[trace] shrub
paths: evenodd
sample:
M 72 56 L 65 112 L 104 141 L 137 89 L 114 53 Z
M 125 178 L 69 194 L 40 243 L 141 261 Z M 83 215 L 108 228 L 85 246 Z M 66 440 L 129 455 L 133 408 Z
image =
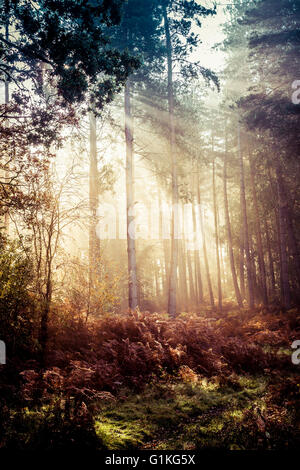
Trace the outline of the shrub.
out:
M 5 240 L 1 237 L 0 242 L 0 339 L 6 342 L 7 350 L 11 357 L 17 353 L 21 358 L 23 354 L 32 350 L 35 346 L 35 331 L 36 327 L 34 301 L 33 296 L 29 294 L 29 289 L 32 278 L 32 264 L 30 260 L 29 253 L 16 241 L 12 242 Z

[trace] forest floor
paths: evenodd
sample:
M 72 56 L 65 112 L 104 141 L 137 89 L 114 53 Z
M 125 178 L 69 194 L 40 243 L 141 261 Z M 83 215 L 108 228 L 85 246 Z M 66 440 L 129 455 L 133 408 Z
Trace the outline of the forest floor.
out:
M 220 447 L 241 448 L 242 444 L 240 424 L 246 411 L 257 405 L 263 408 L 263 396 L 266 389 L 266 380 L 262 377 L 239 377 L 240 390 L 227 386 L 221 386 L 216 383 L 203 380 L 198 383 L 187 383 L 180 381 L 161 383 L 154 386 L 148 386 L 143 393 L 129 396 L 114 405 L 107 406 L 98 416 L 96 422 L 96 431 L 98 435 L 109 449 L 127 449 L 133 447 L 145 449 L 176 450 L 200 449 Z M 263 441 L 267 440 L 263 435 Z
M 39 449 L 70 447 L 115 450 L 142 449 L 170 450 L 231 449 L 292 449 L 300 446 L 300 366 L 292 363 L 292 342 L 300 337 L 300 318 L 298 309 L 285 313 L 279 311 L 263 313 L 258 309 L 254 311 L 195 314 L 184 314 L 173 320 L 159 314 L 137 313 L 105 318 L 89 326 L 72 322 L 64 330 L 54 325 L 52 350 L 48 358 L 48 369 L 41 374 L 34 359 L 21 364 L 13 374 L 0 375 L 0 388 L 7 397 L 6 403 L 0 409 L 0 421 L 4 426 L 0 435 L 0 448 Z M 11 383 L 17 376 L 21 378 L 18 383 Z
M 260 449 L 297 448 L 300 442 L 300 414 L 295 401 L 290 401 L 288 396 L 279 404 L 272 392 L 274 388 L 280 390 L 282 378 L 276 382 L 263 375 L 248 375 L 232 376 L 227 382 L 220 383 L 218 377 L 211 379 L 192 377 L 170 377 L 164 381 L 148 385 L 142 393 L 133 394 L 128 391 L 115 402 L 104 406 L 96 419 L 96 432 L 108 450 L 123 450 L 132 448 L 161 450 Z M 299 374 L 291 374 L 285 379 L 300 386 Z

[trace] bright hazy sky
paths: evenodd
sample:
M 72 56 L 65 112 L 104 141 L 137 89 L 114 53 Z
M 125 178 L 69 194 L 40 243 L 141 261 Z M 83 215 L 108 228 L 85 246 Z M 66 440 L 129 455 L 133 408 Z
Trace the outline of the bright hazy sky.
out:
M 221 70 L 224 66 L 225 57 L 222 51 L 211 50 L 216 43 L 221 43 L 224 39 L 224 35 L 222 31 L 222 26 L 226 20 L 226 15 L 224 11 L 225 6 L 218 6 L 216 15 L 212 17 L 203 18 L 202 22 L 202 26 L 200 30 L 198 29 L 200 38 L 202 42 L 195 53 L 195 60 L 201 60 L 201 65 L 217 72 Z M 211 7 L 214 2 L 206 1 L 201 1 L 200 3 L 207 7 Z

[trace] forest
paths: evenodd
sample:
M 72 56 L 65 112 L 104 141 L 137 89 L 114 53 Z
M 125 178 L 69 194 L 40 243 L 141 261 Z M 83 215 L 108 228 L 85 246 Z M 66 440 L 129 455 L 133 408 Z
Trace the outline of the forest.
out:
M 295 450 L 300 446 L 300 133 L 300 2 L 294 0 L 19 0 L 0 0 L 0 450 L 19 451 L 80 450 L 110 451 Z

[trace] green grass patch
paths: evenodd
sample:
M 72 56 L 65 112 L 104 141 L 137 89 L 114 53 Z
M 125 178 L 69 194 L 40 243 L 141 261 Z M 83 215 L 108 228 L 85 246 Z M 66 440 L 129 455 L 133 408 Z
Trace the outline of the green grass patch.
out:
M 140 394 L 135 395 L 131 394 L 125 399 L 105 406 L 97 417 L 95 425 L 96 432 L 108 449 L 151 448 L 162 449 L 192 449 L 196 447 L 215 447 L 215 441 L 224 427 L 224 423 L 241 421 L 244 410 L 258 403 L 265 391 L 267 383 L 266 378 L 258 377 L 243 376 L 236 377 L 233 385 L 218 385 L 217 381 L 200 380 L 193 384 L 180 382 L 150 385 Z

